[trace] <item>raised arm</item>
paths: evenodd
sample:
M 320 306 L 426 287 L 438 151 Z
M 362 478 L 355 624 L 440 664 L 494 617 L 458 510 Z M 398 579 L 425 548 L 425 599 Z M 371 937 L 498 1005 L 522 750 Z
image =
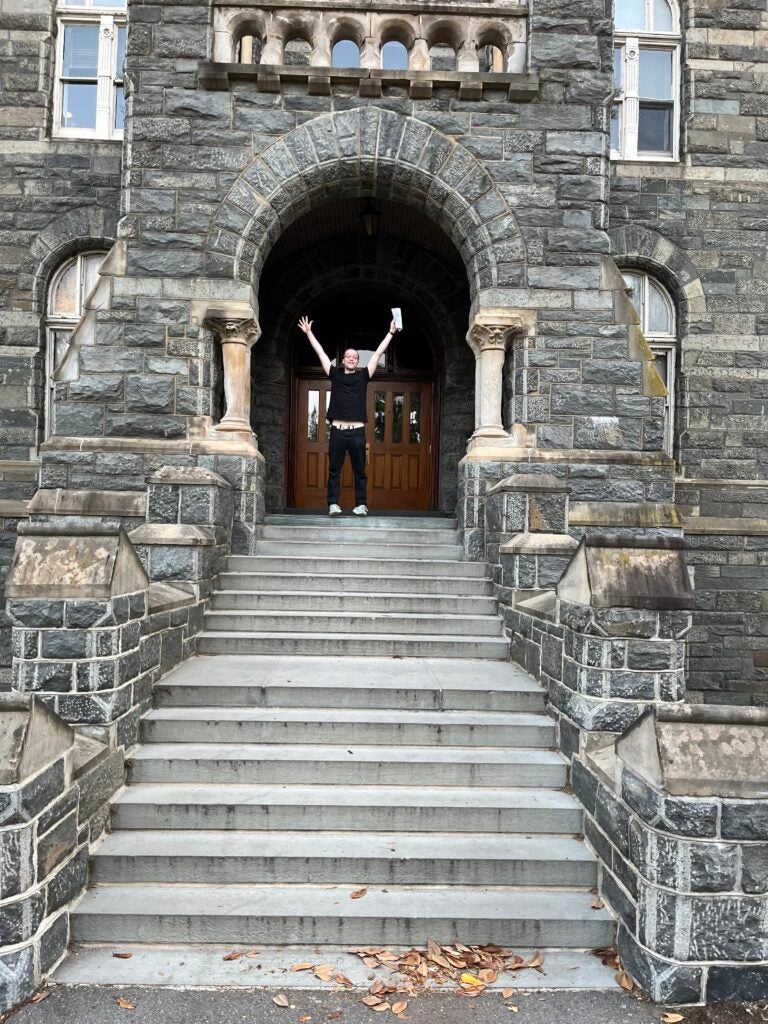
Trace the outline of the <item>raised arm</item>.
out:
M 390 326 L 390 330 L 384 338 L 371 358 L 367 367 L 369 378 L 373 377 L 378 366 L 379 359 L 387 349 L 397 331 L 394 320 L 392 320 Z
M 304 332 L 309 342 L 315 351 L 326 375 L 328 375 L 331 367 L 331 361 L 327 354 L 312 332 L 312 322 L 305 315 L 300 320 L 298 324 L 299 328 Z

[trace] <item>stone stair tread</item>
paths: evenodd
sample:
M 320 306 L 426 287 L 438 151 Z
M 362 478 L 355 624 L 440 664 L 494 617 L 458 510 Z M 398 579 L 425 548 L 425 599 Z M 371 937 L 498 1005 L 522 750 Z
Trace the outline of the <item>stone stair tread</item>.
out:
M 427 595 L 415 592 L 397 591 L 390 592 L 384 591 L 377 587 L 373 594 L 370 589 L 358 591 L 353 591 L 346 589 L 324 590 L 313 591 L 311 595 L 313 599 L 322 600 L 330 598 L 373 597 L 384 599 L 454 600 L 458 597 L 466 600 L 495 601 L 490 595 L 457 595 L 448 593 Z M 260 598 L 281 597 L 303 598 L 307 595 L 307 591 L 297 590 L 253 590 L 217 588 L 215 595 L 220 597 L 237 596 L 256 596 Z M 446 577 L 437 577 L 445 582 Z
M 374 513 L 364 517 L 355 517 L 351 515 L 343 515 L 337 518 L 331 519 L 325 514 L 271 513 L 265 516 L 265 525 L 281 525 L 291 528 L 305 526 L 329 526 L 331 523 L 333 528 L 345 528 L 361 530 L 396 529 L 409 529 L 418 528 L 427 530 L 456 529 L 456 520 L 448 516 L 399 515 L 387 516 Z
M 510 662 L 478 662 L 473 659 L 350 657 L 340 664 L 321 656 L 221 655 L 217 656 L 200 656 L 182 663 L 160 682 L 162 686 L 208 685 L 214 687 L 223 685 L 248 687 L 267 684 L 271 687 L 364 688 L 390 689 L 404 686 L 410 689 L 476 690 L 480 699 L 483 692 L 503 690 L 532 692 L 544 695 L 543 686 L 519 666 Z
M 302 611 L 254 609 L 232 610 L 214 610 L 206 611 L 206 618 L 217 618 L 230 617 L 234 614 L 245 615 L 254 619 L 278 616 L 289 620 L 310 618 L 327 619 L 337 619 L 341 617 L 357 620 L 403 619 L 414 622 L 437 618 L 443 620 L 445 616 L 437 613 L 353 611 L 330 611 L 321 609 L 309 611 Z M 451 613 L 449 617 L 453 621 L 470 623 L 480 621 L 497 620 L 501 627 L 501 619 L 495 614 L 477 614 Z
M 423 569 L 432 568 L 435 575 L 452 576 L 460 566 L 460 576 L 487 580 L 489 569 L 487 563 L 433 558 L 384 559 L 380 556 L 367 558 L 359 555 L 347 557 L 340 555 L 331 556 L 324 553 L 316 553 L 312 555 L 286 555 L 270 554 L 234 555 L 227 558 L 227 572 L 253 571 L 257 569 L 263 572 L 273 569 L 285 572 L 287 567 L 293 567 L 297 573 L 310 571 L 314 573 L 318 570 L 335 570 L 336 574 L 347 575 L 347 569 L 350 574 L 371 576 L 406 575 L 416 567 Z
M 370 859 L 467 860 L 475 861 L 528 859 L 561 862 L 572 861 L 592 863 L 595 857 L 580 840 L 555 834 L 530 836 L 492 833 L 393 833 L 333 831 L 299 832 L 293 831 L 256 832 L 244 830 L 179 830 L 175 831 L 131 830 L 108 833 L 94 853 L 94 857 L 156 857 L 181 858 L 214 857 L 232 858 L 257 857 Z
M 371 886 L 363 899 L 351 900 L 349 895 L 355 885 L 269 884 L 265 885 L 144 884 L 135 883 L 130 885 L 110 884 L 96 886 L 86 892 L 73 912 L 77 916 L 102 915 L 140 917 L 174 916 L 228 918 L 304 918 L 310 913 L 313 918 L 376 918 L 406 920 L 450 917 L 454 921 L 500 920 L 613 922 L 607 910 L 592 908 L 594 897 L 588 892 L 535 890 L 512 887 L 410 886 Z
M 264 785 L 250 784 L 224 784 L 218 783 L 133 783 L 115 797 L 115 804 L 152 804 L 159 806 L 166 804 L 200 805 L 211 804 L 226 806 L 279 804 L 295 806 L 395 806 L 455 808 L 459 811 L 468 805 L 512 810 L 518 807 L 539 807 L 580 811 L 580 806 L 573 796 L 560 790 L 537 788 L 442 786 L 381 786 L 317 784 L 311 785 L 279 784 Z
M 211 721 L 296 722 L 392 723 L 435 725 L 472 725 L 523 726 L 552 726 L 554 721 L 544 713 L 508 711 L 377 709 L 356 708 L 242 707 L 195 706 L 191 707 L 163 707 L 152 709 L 143 720 L 182 721 Z
M 237 572 L 225 571 L 219 575 L 219 579 L 225 581 L 234 577 L 274 577 L 302 579 L 304 574 L 300 572 L 278 571 L 237 570 Z M 359 580 L 370 584 L 370 579 L 375 578 L 377 587 L 386 580 L 410 580 L 414 577 L 403 573 L 387 575 L 380 574 L 368 575 L 361 573 L 350 573 L 343 575 L 345 586 L 343 593 L 351 593 L 347 586 L 348 582 Z M 453 575 L 439 575 L 432 577 L 420 574 L 419 579 L 433 579 L 448 584 L 453 580 L 459 579 L 476 581 L 482 577 L 457 573 Z M 313 573 L 313 578 L 339 581 L 340 573 Z M 238 557 L 254 558 L 259 556 L 233 556 Z M 468 563 L 458 563 L 457 568 L 459 568 Z M 367 589 L 359 592 L 370 593 Z
M 554 751 L 535 748 L 508 749 L 496 747 L 360 745 L 350 748 L 344 744 L 268 744 L 221 742 L 150 742 L 142 744 L 131 759 L 132 762 L 193 760 L 242 761 L 322 761 L 326 763 L 418 763 L 525 765 L 564 764 L 562 757 Z
M 244 639 L 249 637 L 281 639 L 303 641 L 311 640 L 334 641 L 349 641 L 364 642 L 368 641 L 405 642 L 412 644 L 427 643 L 443 643 L 474 645 L 493 643 L 506 653 L 508 641 L 500 636 L 473 636 L 449 634 L 414 634 L 382 633 L 359 631 L 351 633 L 338 632 L 332 634 L 308 631 L 304 632 L 268 630 L 264 631 L 252 630 L 235 631 L 227 630 L 206 630 L 198 634 L 198 638 L 214 637 L 218 639 Z

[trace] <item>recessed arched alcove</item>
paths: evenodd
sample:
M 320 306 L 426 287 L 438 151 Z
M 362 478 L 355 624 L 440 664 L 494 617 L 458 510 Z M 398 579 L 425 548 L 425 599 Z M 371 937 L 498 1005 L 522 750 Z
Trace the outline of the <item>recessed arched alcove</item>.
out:
M 252 354 L 252 420 L 267 467 L 267 503 L 270 510 L 286 506 L 319 507 L 324 503 L 322 457 L 325 440 L 322 389 L 328 385 L 316 357 L 295 323 L 303 313 L 313 318 L 315 333 L 333 360 L 348 346 L 359 349 L 364 363 L 386 333 L 393 305 L 403 309 L 404 330 L 394 341 L 369 387 L 371 404 L 369 486 L 371 507 L 453 511 L 456 499 L 457 467 L 474 424 L 474 357 L 466 342 L 471 297 L 464 263 L 450 239 L 433 221 L 406 204 L 361 196 L 327 202 L 294 221 L 275 243 L 260 277 L 258 297 L 262 335 Z

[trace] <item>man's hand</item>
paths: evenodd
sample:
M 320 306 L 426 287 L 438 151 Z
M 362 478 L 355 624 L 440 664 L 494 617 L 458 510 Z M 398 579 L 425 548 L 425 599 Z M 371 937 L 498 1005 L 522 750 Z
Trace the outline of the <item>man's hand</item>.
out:
M 397 328 L 396 323 L 394 319 L 393 318 L 390 324 L 390 329 L 389 334 L 393 335 L 398 332 L 399 329 Z
M 312 332 L 313 321 L 310 321 L 307 316 L 303 316 L 298 322 L 298 326 L 308 337 Z
M 305 335 L 318 357 L 324 371 L 328 376 L 331 366 L 331 362 L 321 345 L 314 335 L 312 329 L 313 323 L 307 316 L 303 316 L 298 322 L 298 326 Z

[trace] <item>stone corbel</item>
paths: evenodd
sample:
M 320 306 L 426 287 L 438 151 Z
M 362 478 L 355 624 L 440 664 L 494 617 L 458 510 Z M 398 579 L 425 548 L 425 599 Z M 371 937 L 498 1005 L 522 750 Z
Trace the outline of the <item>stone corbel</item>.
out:
M 216 335 L 222 347 L 226 411 L 221 421 L 213 430 L 213 436 L 235 438 L 256 444 L 250 421 L 251 385 L 251 349 L 260 336 L 261 330 L 257 320 L 251 315 L 227 315 L 227 310 L 209 309 L 203 325 Z

